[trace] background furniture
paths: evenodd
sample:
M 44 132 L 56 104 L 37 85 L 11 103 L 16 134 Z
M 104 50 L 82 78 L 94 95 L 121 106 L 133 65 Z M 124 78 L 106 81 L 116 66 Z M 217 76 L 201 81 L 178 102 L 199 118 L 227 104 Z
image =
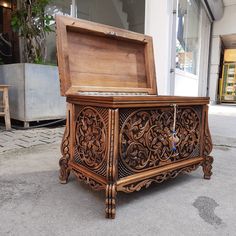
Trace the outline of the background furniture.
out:
M 224 61 L 222 73 L 222 78 L 220 81 L 220 102 L 236 103 L 236 49 L 228 49 L 224 51 Z
M 0 110 L 1 108 L 0 115 L 0 116 L 4 116 L 5 122 L 6 130 L 11 130 L 11 123 L 10 116 L 9 105 L 8 90 L 9 86 L 7 85 L 0 85 L 0 91 L 2 94 L 2 103 L 0 105 Z

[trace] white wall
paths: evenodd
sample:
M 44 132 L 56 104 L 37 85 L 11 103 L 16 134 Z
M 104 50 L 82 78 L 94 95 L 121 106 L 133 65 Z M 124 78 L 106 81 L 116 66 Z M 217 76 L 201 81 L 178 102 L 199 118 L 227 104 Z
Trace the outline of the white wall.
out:
M 209 84 L 209 95 L 211 103 L 216 103 L 217 99 L 218 84 L 218 80 L 221 75 L 219 75 L 220 56 L 221 50 L 221 40 L 219 36 L 213 36 L 212 41 L 212 45 L 211 56 L 210 65 Z
M 198 85 L 199 81 L 198 76 L 192 74 L 178 69 L 176 69 L 175 72 L 175 88 L 174 95 L 179 96 L 198 96 Z
M 236 33 L 236 4 L 234 5 L 228 6 L 224 8 L 224 14 L 221 20 L 217 21 L 214 22 L 213 29 L 213 36 L 219 35 L 223 35 L 232 34 Z
M 171 59 L 170 55 L 171 47 L 171 38 L 172 36 L 170 30 L 170 24 L 172 21 L 171 0 L 165 1 L 167 0 L 146 0 L 145 19 L 145 34 L 153 36 L 154 50 L 157 81 L 158 95 L 169 94 L 170 86 L 170 65 Z
M 221 20 L 217 21 L 215 21 L 213 25 L 212 40 L 210 67 L 210 74 L 209 91 L 209 95 L 212 103 L 215 103 L 217 100 L 218 78 L 222 76 L 220 75 L 219 74 L 220 58 L 221 46 L 221 40 L 220 36 L 224 35 L 235 34 L 236 32 L 236 4 L 228 6 L 227 5 L 224 9 L 224 14 Z

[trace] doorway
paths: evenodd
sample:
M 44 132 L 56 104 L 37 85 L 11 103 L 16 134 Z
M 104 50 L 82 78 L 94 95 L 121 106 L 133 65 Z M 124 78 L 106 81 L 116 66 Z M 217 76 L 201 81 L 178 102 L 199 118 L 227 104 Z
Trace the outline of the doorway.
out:
M 18 43 L 18 41 L 13 32 L 11 26 L 11 18 L 13 9 L 15 9 L 15 2 L 13 1 L 9 1 L 3 0 L 5 1 L 0 1 L 0 64 L 7 64 L 14 63 L 16 60 L 16 50 Z
M 209 55 L 210 32 L 211 26 L 211 22 L 207 15 L 206 9 L 205 8 L 200 0 L 177 0 L 176 16 L 173 20 L 175 21 L 173 25 L 176 25 L 175 36 L 173 39 L 175 42 L 175 47 L 172 52 L 172 57 L 176 59 L 172 63 L 171 68 L 176 68 L 173 70 L 175 74 L 171 92 L 175 95 L 188 96 L 206 96 L 207 92 L 208 61 Z
M 232 34 L 228 35 L 222 35 L 221 38 L 221 55 L 220 64 L 218 90 L 218 102 L 229 103 L 236 103 L 236 34 Z

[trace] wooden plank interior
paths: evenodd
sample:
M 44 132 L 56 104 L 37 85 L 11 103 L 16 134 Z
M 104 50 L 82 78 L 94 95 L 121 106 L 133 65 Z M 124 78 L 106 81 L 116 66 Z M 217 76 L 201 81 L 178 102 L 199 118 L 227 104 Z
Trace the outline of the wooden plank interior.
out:
M 70 71 L 72 86 L 92 86 L 96 91 L 96 87 L 115 87 L 122 88 L 120 87 L 147 88 L 147 82 L 144 53 L 145 44 L 142 45 L 118 40 L 114 38 L 108 38 L 95 35 L 69 31 L 68 33 L 69 57 Z
M 143 92 L 150 94 L 157 94 L 152 38 L 148 36 L 109 26 L 63 16 L 56 16 L 57 28 L 57 47 L 58 55 L 59 75 L 61 83 L 61 95 L 75 94 L 79 91 L 103 91 L 126 92 L 133 90 Z

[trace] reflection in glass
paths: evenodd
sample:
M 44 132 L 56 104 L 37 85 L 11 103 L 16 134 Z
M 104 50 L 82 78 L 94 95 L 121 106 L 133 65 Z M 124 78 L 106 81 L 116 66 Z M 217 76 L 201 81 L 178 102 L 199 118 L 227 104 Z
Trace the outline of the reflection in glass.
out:
M 46 13 L 54 16 L 57 14 L 64 15 L 68 15 L 68 16 L 72 15 L 72 1 L 51 0 L 49 5 L 48 5 L 46 9 Z
M 199 22 L 200 16 L 200 0 L 179 0 L 178 3 L 177 27 L 177 32 L 176 55 L 176 68 L 196 75 L 197 73 L 198 60 L 199 50 L 199 32 L 200 26 Z
M 46 13 L 55 16 L 56 14 L 69 15 L 78 18 L 100 23 L 134 31 L 140 33 L 144 33 L 145 13 L 145 0 L 133 0 L 129 1 L 125 0 L 73 0 L 67 1 L 63 0 L 52 0 L 46 9 Z M 56 63 L 56 44 L 55 33 L 52 33 L 47 36 L 48 53 L 47 60 L 51 63 Z

